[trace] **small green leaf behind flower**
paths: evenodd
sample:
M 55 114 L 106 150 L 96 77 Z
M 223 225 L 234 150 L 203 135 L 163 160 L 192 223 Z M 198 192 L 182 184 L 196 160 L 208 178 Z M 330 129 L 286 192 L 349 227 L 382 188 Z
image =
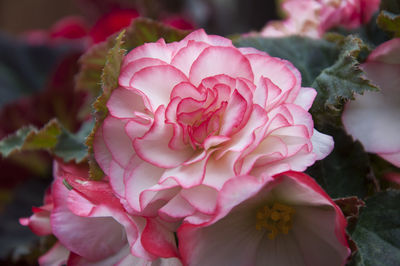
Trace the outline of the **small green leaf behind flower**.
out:
M 0 153 L 3 157 L 7 157 L 15 153 L 25 151 L 47 150 L 52 154 L 62 159 L 66 162 L 73 161 L 79 163 L 83 161 L 87 158 L 87 148 L 84 143 L 85 138 L 89 133 L 93 125 L 92 121 L 85 123 L 77 134 L 73 134 L 66 130 L 57 120 L 53 119 L 40 129 L 32 126 L 23 127 L 13 134 L 8 136 L 0 141 Z
M 340 41 L 341 51 L 335 63 L 322 71 L 316 78 L 311 86 L 316 89 L 318 93 L 311 110 L 311 113 L 320 113 L 329 109 L 335 111 L 341 111 L 344 103 L 354 99 L 354 93 L 363 94 L 364 91 L 376 91 L 379 89 L 372 84 L 369 80 L 365 78 L 364 73 L 359 66 L 362 61 L 369 52 L 368 47 L 357 37 L 351 35 Z

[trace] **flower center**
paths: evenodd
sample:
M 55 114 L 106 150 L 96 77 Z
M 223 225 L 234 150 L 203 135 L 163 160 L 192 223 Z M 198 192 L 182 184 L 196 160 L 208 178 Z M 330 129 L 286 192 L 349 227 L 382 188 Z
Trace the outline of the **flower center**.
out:
M 295 211 L 293 208 L 287 205 L 276 202 L 270 207 L 266 205 L 258 210 L 256 214 L 256 229 L 260 231 L 264 228 L 269 231 L 268 237 L 272 240 L 280 233 L 287 234 L 292 227 L 292 218 Z

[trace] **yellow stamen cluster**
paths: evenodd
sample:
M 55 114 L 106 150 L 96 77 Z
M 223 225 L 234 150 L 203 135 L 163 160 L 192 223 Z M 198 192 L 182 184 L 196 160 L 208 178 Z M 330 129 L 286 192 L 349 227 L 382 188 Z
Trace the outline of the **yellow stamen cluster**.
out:
M 256 229 L 261 230 L 264 228 L 270 231 L 268 235 L 269 239 L 273 240 L 279 233 L 288 234 L 290 229 L 292 228 L 292 217 L 295 212 L 293 208 L 287 205 L 279 203 L 274 203 L 272 207 L 267 206 L 267 205 L 257 211 L 256 216 Z

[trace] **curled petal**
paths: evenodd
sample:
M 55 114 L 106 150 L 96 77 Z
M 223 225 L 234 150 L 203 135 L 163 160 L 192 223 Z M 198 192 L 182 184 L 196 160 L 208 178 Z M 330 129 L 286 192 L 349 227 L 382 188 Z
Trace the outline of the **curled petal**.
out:
M 210 77 L 222 74 L 224 74 L 234 78 L 245 78 L 252 81 L 254 77 L 249 63 L 246 57 L 243 56 L 237 49 L 230 47 L 209 47 L 204 50 L 195 61 L 191 67 L 189 77 L 191 82 L 195 85 L 199 85 L 204 78 Z M 229 64 L 225 63 L 229 61 Z
M 188 82 L 187 78 L 181 71 L 174 67 L 170 65 L 158 65 L 145 68 L 135 73 L 130 83 L 130 87 L 131 87 L 139 91 L 145 95 L 149 101 L 151 111 L 155 111 L 158 107 L 162 105 L 167 106 L 170 99 L 170 95 L 172 91 L 175 86 L 182 82 Z
M 207 44 L 215 46 L 220 46 L 233 47 L 231 40 L 228 39 L 220 36 L 214 35 L 208 35 L 203 29 L 199 29 L 199 30 L 194 31 L 188 35 L 183 39 L 183 43 L 185 43 L 191 40 L 207 43 Z
M 125 131 L 125 126 L 128 121 L 115 118 L 109 115 L 103 122 L 102 132 L 104 141 L 107 148 L 110 152 L 114 160 L 124 167 L 128 165 L 130 159 L 135 153 L 130 139 L 127 135 Z M 103 157 L 107 155 L 103 150 L 97 155 Z M 108 157 L 102 158 L 105 163 Z
M 297 97 L 294 102 L 294 104 L 301 106 L 304 110 L 308 111 L 311 107 L 314 100 L 317 94 L 316 90 L 312 88 L 308 88 L 304 87 L 302 88 L 301 88 L 299 93 Z
M 110 165 L 113 160 L 111 152 L 108 149 L 103 136 L 103 127 L 99 127 L 101 128 L 98 128 L 95 134 L 93 145 L 94 154 L 96 161 L 104 172 L 104 173 L 109 174 L 110 170 Z
M 164 41 L 158 41 L 160 42 L 152 43 L 145 43 L 145 44 L 134 49 L 125 57 L 123 61 L 122 68 L 124 68 L 130 63 L 136 60 L 138 60 L 144 58 L 148 58 L 157 59 L 162 61 L 166 63 L 169 63 L 171 59 L 172 53 L 170 49 L 168 49 Z
M 157 221 L 153 219 L 147 219 L 146 226 L 142 234 L 142 243 L 146 250 L 155 255 L 155 256 L 167 258 L 173 257 L 177 257 L 178 255 L 177 247 L 176 247 L 174 234 L 170 229 L 165 227 L 162 223 Z
M 153 58 L 149 58 L 145 57 L 147 58 L 142 58 L 131 62 L 121 68 L 121 72 L 119 77 L 118 79 L 119 85 L 126 88 L 130 86 L 131 80 L 134 74 L 144 68 L 152 66 L 163 65 L 167 65 L 167 63 L 161 60 Z
M 254 74 L 254 81 L 259 81 L 261 77 L 267 78 L 272 81 L 275 85 L 281 89 L 283 93 L 291 91 L 290 92 L 297 95 L 299 88 L 300 90 L 301 79 L 297 69 L 291 66 L 287 61 L 280 59 L 272 57 L 267 58 L 264 56 L 255 54 L 251 54 L 246 56 L 249 61 L 251 65 L 252 70 Z
M 131 118 L 135 117 L 135 112 L 140 112 L 145 113 L 145 106 L 142 97 L 131 90 L 128 90 L 120 87 L 114 90 L 109 99 L 107 103 L 107 107 L 111 115 L 118 118 Z
M 210 46 L 206 43 L 202 42 L 197 42 L 189 40 L 188 45 L 185 47 L 179 50 L 173 58 L 171 62 L 171 65 L 177 68 L 183 72 L 187 76 L 189 76 L 189 74 L 191 67 L 193 63 L 202 52 L 205 48 L 209 47 Z
M 142 137 L 136 139 L 133 143 L 136 152 L 139 157 L 148 162 L 163 168 L 172 168 L 178 166 L 191 157 L 193 151 L 190 147 L 186 147 L 178 152 L 170 148 L 169 142 L 174 136 L 175 132 L 173 126 L 164 122 L 165 118 L 165 108 L 160 106 L 155 115 L 155 119 L 153 124 L 149 131 Z
M 334 142 L 332 137 L 321 133 L 314 129 L 314 131 L 311 140 L 313 147 L 313 151 L 316 155 L 316 160 L 320 160 L 324 158 L 328 155 L 330 154 L 333 149 L 334 145 Z

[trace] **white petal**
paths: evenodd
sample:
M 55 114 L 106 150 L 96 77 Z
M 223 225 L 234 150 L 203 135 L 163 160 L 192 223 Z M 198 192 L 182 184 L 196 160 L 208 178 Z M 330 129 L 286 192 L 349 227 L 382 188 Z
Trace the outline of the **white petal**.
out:
M 347 104 L 344 112 L 342 118 L 343 123 L 348 133 L 349 133 L 356 139 L 360 141 L 368 152 L 379 153 L 392 153 L 400 151 L 400 140 L 399 136 L 400 128 L 400 101 L 396 103 L 389 99 L 390 95 L 385 97 L 384 95 L 378 92 L 366 92 L 361 96 L 357 96 L 356 100 Z
M 316 160 L 320 160 L 324 158 L 329 155 L 332 150 L 333 150 L 334 144 L 333 138 L 331 136 L 323 134 L 318 131 L 314 129 L 313 136 L 312 134 L 311 140 L 313 147 L 313 151 L 316 155 Z

